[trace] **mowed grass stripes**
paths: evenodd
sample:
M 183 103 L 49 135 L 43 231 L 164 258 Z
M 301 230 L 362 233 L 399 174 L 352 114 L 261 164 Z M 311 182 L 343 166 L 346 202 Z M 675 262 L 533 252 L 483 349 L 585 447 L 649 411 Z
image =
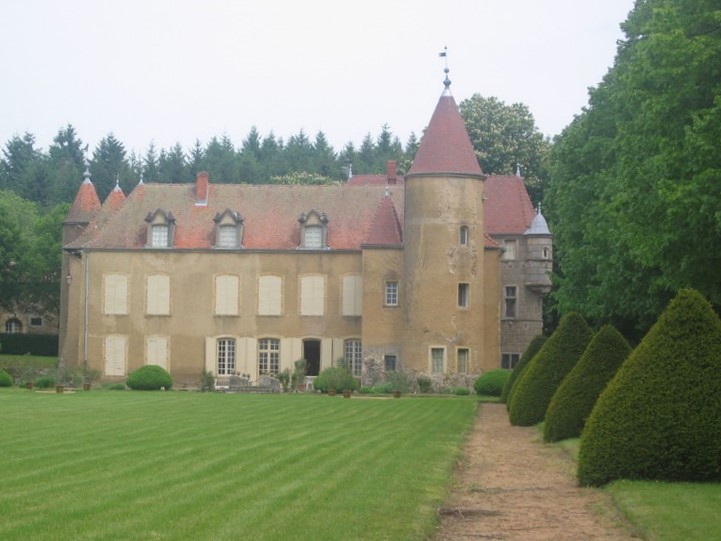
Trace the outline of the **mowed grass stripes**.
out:
M 6 389 L 0 391 L 0 456 L 2 467 L 0 495 L 0 539 L 105 540 L 152 539 L 236 540 L 425 540 L 437 523 L 435 510 L 446 495 L 465 432 L 471 428 L 477 402 L 468 397 L 385 400 L 303 395 L 233 395 L 192 393 L 96 392 L 58 394 Z

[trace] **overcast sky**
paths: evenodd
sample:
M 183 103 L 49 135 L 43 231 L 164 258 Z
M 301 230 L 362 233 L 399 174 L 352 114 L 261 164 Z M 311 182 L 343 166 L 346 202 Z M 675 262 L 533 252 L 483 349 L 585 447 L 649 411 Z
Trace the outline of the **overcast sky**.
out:
M 358 146 L 367 132 L 376 137 L 384 123 L 405 143 L 411 132 L 421 134 L 442 91 L 444 62 L 437 54 L 447 46 L 452 93 L 458 103 L 476 93 L 509 103 L 522 102 L 529 107 L 541 132 L 550 136 L 558 134 L 587 103 L 587 87 L 596 86 L 613 63 L 617 40 L 623 38 L 619 26 L 633 7 L 631 0 L 277 0 L 0 0 L 0 145 L 16 134 L 33 133 L 39 146 L 47 149 L 58 129 L 70 123 L 91 149 L 111 131 L 127 148 L 143 154 L 152 140 L 159 149 L 180 142 L 186 150 L 198 139 L 204 144 L 213 136 L 227 135 L 238 147 L 254 124 L 263 136 L 271 132 L 285 139 L 303 129 L 310 138 L 322 130 L 337 151 L 351 140 Z

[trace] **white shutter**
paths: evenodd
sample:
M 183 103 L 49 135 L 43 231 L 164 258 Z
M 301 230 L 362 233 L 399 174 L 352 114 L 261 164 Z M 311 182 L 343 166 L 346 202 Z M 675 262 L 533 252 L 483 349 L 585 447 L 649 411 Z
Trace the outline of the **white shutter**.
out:
M 146 296 L 146 311 L 148 315 L 170 315 L 170 277 L 166 275 L 152 275 L 147 277 Z
M 108 274 L 103 276 L 104 292 L 104 313 L 108 315 L 126 315 L 128 312 L 128 276 L 119 274 Z
M 122 376 L 126 375 L 127 336 L 121 336 L 115 335 L 105 337 L 105 374 L 109 376 Z
M 269 275 L 259 276 L 258 295 L 258 315 L 278 316 L 282 314 L 282 278 L 279 276 Z
M 325 276 L 316 275 L 314 276 L 305 276 L 301 278 L 301 315 L 310 316 L 323 316 L 325 305 Z
M 362 316 L 362 276 L 358 275 L 351 275 L 349 276 L 344 276 L 342 284 L 342 316 Z
M 215 277 L 215 315 L 228 315 L 235 316 L 239 314 L 238 304 L 239 290 L 239 277 L 234 275 L 220 275 Z
M 167 337 L 161 336 L 151 336 L 146 339 L 146 364 L 160 366 L 166 370 L 168 370 L 168 341 Z

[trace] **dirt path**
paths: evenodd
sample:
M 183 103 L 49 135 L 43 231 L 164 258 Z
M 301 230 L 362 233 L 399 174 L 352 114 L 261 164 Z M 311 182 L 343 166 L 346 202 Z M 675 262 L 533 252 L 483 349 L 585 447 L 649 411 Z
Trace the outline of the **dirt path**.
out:
M 615 541 L 636 539 L 630 526 L 620 517 L 608 495 L 599 490 L 577 487 L 574 475 L 575 463 L 561 448 L 543 445 L 536 427 L 510 427 L 504 404 L 481 404 L 475 426 L 464 451 L 464 461 L 457 472 L 457 484 L 445 505 L 439 510 L 442 522 L 434 541 L 499 540 L 548 541 L 579 541 L 594 540 Z

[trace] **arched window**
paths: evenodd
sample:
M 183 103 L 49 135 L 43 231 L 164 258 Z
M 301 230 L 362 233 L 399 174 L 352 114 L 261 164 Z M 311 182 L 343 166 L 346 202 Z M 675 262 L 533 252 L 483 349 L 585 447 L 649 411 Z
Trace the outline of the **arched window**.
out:
M 361 340 L 357 339 L 349 339 L 344 341 L 344 357 L 348 367 L 355 376 L 360 376 L 362 372 L 362 351 Z
M 22 332 L 22 324 L 17 318 L 13 318 L 6 321 L 5 328 L 5 333 L 10 334 L 14 334 Z
M 467 245 L 469 241 L 469 227 L 464 225 L 460 227 L 459 232 L 459 244 L 463 246 Z
M 280 340 L 273 338 L 261 338 L 258 342 L 258 362 L 259 374 L 265 374 L 274 375 L 278 374 L 279 370 Z

